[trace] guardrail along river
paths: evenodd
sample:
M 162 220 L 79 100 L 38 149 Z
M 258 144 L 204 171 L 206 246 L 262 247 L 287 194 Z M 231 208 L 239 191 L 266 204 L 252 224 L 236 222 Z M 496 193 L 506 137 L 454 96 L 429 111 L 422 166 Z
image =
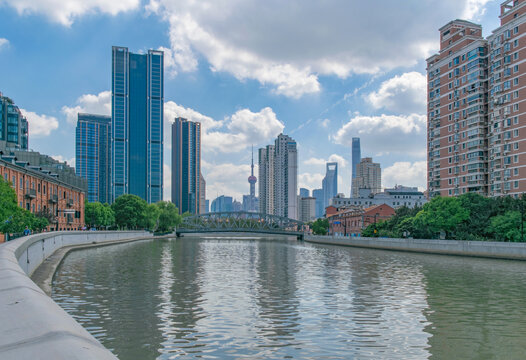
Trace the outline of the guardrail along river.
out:
M 178 355 L 184 358 L 337 359 L 361 358 L 412 359 L 480 359 L 485 358 L 522 359 L 526 351 L 526 262 L 405 253 L 299 243 L 292 241 L 233 239 L 183 239 L 147 241 L 75 251 L 67 256 L 56 275 L 53 285 L 53 299 L 121 359 L 169 359 Z

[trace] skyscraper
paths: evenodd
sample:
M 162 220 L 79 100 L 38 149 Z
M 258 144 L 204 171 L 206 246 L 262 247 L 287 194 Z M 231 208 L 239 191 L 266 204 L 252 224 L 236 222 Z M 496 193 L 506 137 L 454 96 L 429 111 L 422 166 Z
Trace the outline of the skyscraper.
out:
M 111 158 L 110 150 L 111 128 L 111 117 L 107 116 L 87 114 L 79 113 L 76 130 L 76 164 L 75 169 L 77 175 L 87 179 L 88 185 L 88 189 L 87 198 L 89 202 L 97 202 L 106 203 L 111 201 L 110 184 L 110 166 Z
M 200 172 L 200 178 L 199 199 L 199 214 L 204 214 L 208 212 L 206 206 L 206 182 L 202 174 Z
M 112 155 L 112 200 L 126 193 L 138 195 L 150 203 L 161 201 L 163 197 L 163 96 L 164 79 L 163 74 L 163 51 L 149 50 L 147 54 L 136 54 L 129 52 L 127 47 L 114 47 L 112 49 Z
M 172 201 L 176 206 L 181 214 L 187 212 L 197 214 L 204 210 L 200 205 L 201 200 L 205 198 L 204 189 L 201 189 L 204 179 L 201 174 L 201 124 L 198 122 L 193 122 L 183 118 L 175 118 L 172 129 Z
M 379 163 L 373 163 L 372 158 L 368 157 L 362 159 L 356 168 L 356 176 L 353 180 L 352 189 L 353 187 L 353 192 L 352 197 L 359 197 L 359 189 L 370 189 L 372 194 L 380 193 L 381 189 L 381 169 Z
M 299 190 L 299 194 L 300 198 L 309 197 L 310 197 L 310 193 L 309 189 L 304 188 L 300 188 Z
M 28 124 L 27 119 L 23 116 L 21 112 L 11 99 L 5 96 L 4 97 L 0 91 L 0 148 L 10 148 L 18 150 L 28 150 Z
M 280 134 L 275 141 L 275 145 L 269 145 L 265 148 L 259 149 L 259 177 L 260 181 L 259 190 L 259 212 L 297 219 L 298 215 L 297 186 L 297 146 L 295 141 L 287 135 Z
M 356 176 L 356 167 L 360 161 L 361 159 L 361 155 L 360 138 L 356 137 L 352 138 L 352 168 L 351 189 L 351 197 L 353 193 L 353 188 L 352 186 L 353 180 Z
M 324 203 L 323 189 L 314 189 L 312 192 L 313 197 L 316 199 L 315 202 L 315 214 L 316 218 L 322 217 L 323 216 L 325 212 Z
M 323 195 L 324 199 L 323 200 L 324 208 L 329 207 L 330 200 L 338 194 L 337 180 L 338 176 L 338 164 L 335 162 L 326 163 L 326 174 L 322 182 Z

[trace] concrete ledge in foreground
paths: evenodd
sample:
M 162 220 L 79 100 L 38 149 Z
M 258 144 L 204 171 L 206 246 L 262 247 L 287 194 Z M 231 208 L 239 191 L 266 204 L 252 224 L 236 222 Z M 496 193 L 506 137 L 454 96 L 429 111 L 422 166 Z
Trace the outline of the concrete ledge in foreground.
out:
M 138 239 L 150 237 L 149 233 L 141 231 L 119 232 L 53 232 L 23 237 L 7 243 L 0 244 L 0 359 L 103 359 L 117 359 L 110 351 L 105 348 L 87 331 L 40 289 L 29 277 L 41 263 L 58 249 L 67 246 L 109 242 L 127 239 Z
M 470 256 L 492 258 L 522 260 L 526 260 L 526 243 L 495 242 L 481 241 L 445 240 L 414 239 L 384 238 L 347 237 L 328 236 L 306 235 L 304 241 L 315 243 L 358 247 L 391 250 L 450 255 Z

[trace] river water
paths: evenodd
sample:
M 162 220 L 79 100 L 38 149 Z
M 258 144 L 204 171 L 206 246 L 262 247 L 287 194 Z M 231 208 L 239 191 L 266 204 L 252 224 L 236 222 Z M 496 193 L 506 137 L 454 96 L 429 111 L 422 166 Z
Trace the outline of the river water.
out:
M 188 239 L 145 241 L 76 251 L 67 256 L 56 275 L 53 284 L 53 299 L 121 359 L 244 359 L 496 359 L 522 359 L 526 357 L 526 262 L 416 254 L 320 245 L 270 239 Z

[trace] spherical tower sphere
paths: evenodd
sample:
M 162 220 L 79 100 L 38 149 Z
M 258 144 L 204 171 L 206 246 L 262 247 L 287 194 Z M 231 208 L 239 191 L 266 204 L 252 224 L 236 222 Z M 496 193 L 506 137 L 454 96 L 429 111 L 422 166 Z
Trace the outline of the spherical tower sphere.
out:
M 255 184 L 257 182 L 257 178 L 254 176 L 252 175 L 248 177 L 248 182 L 252 184 Z

